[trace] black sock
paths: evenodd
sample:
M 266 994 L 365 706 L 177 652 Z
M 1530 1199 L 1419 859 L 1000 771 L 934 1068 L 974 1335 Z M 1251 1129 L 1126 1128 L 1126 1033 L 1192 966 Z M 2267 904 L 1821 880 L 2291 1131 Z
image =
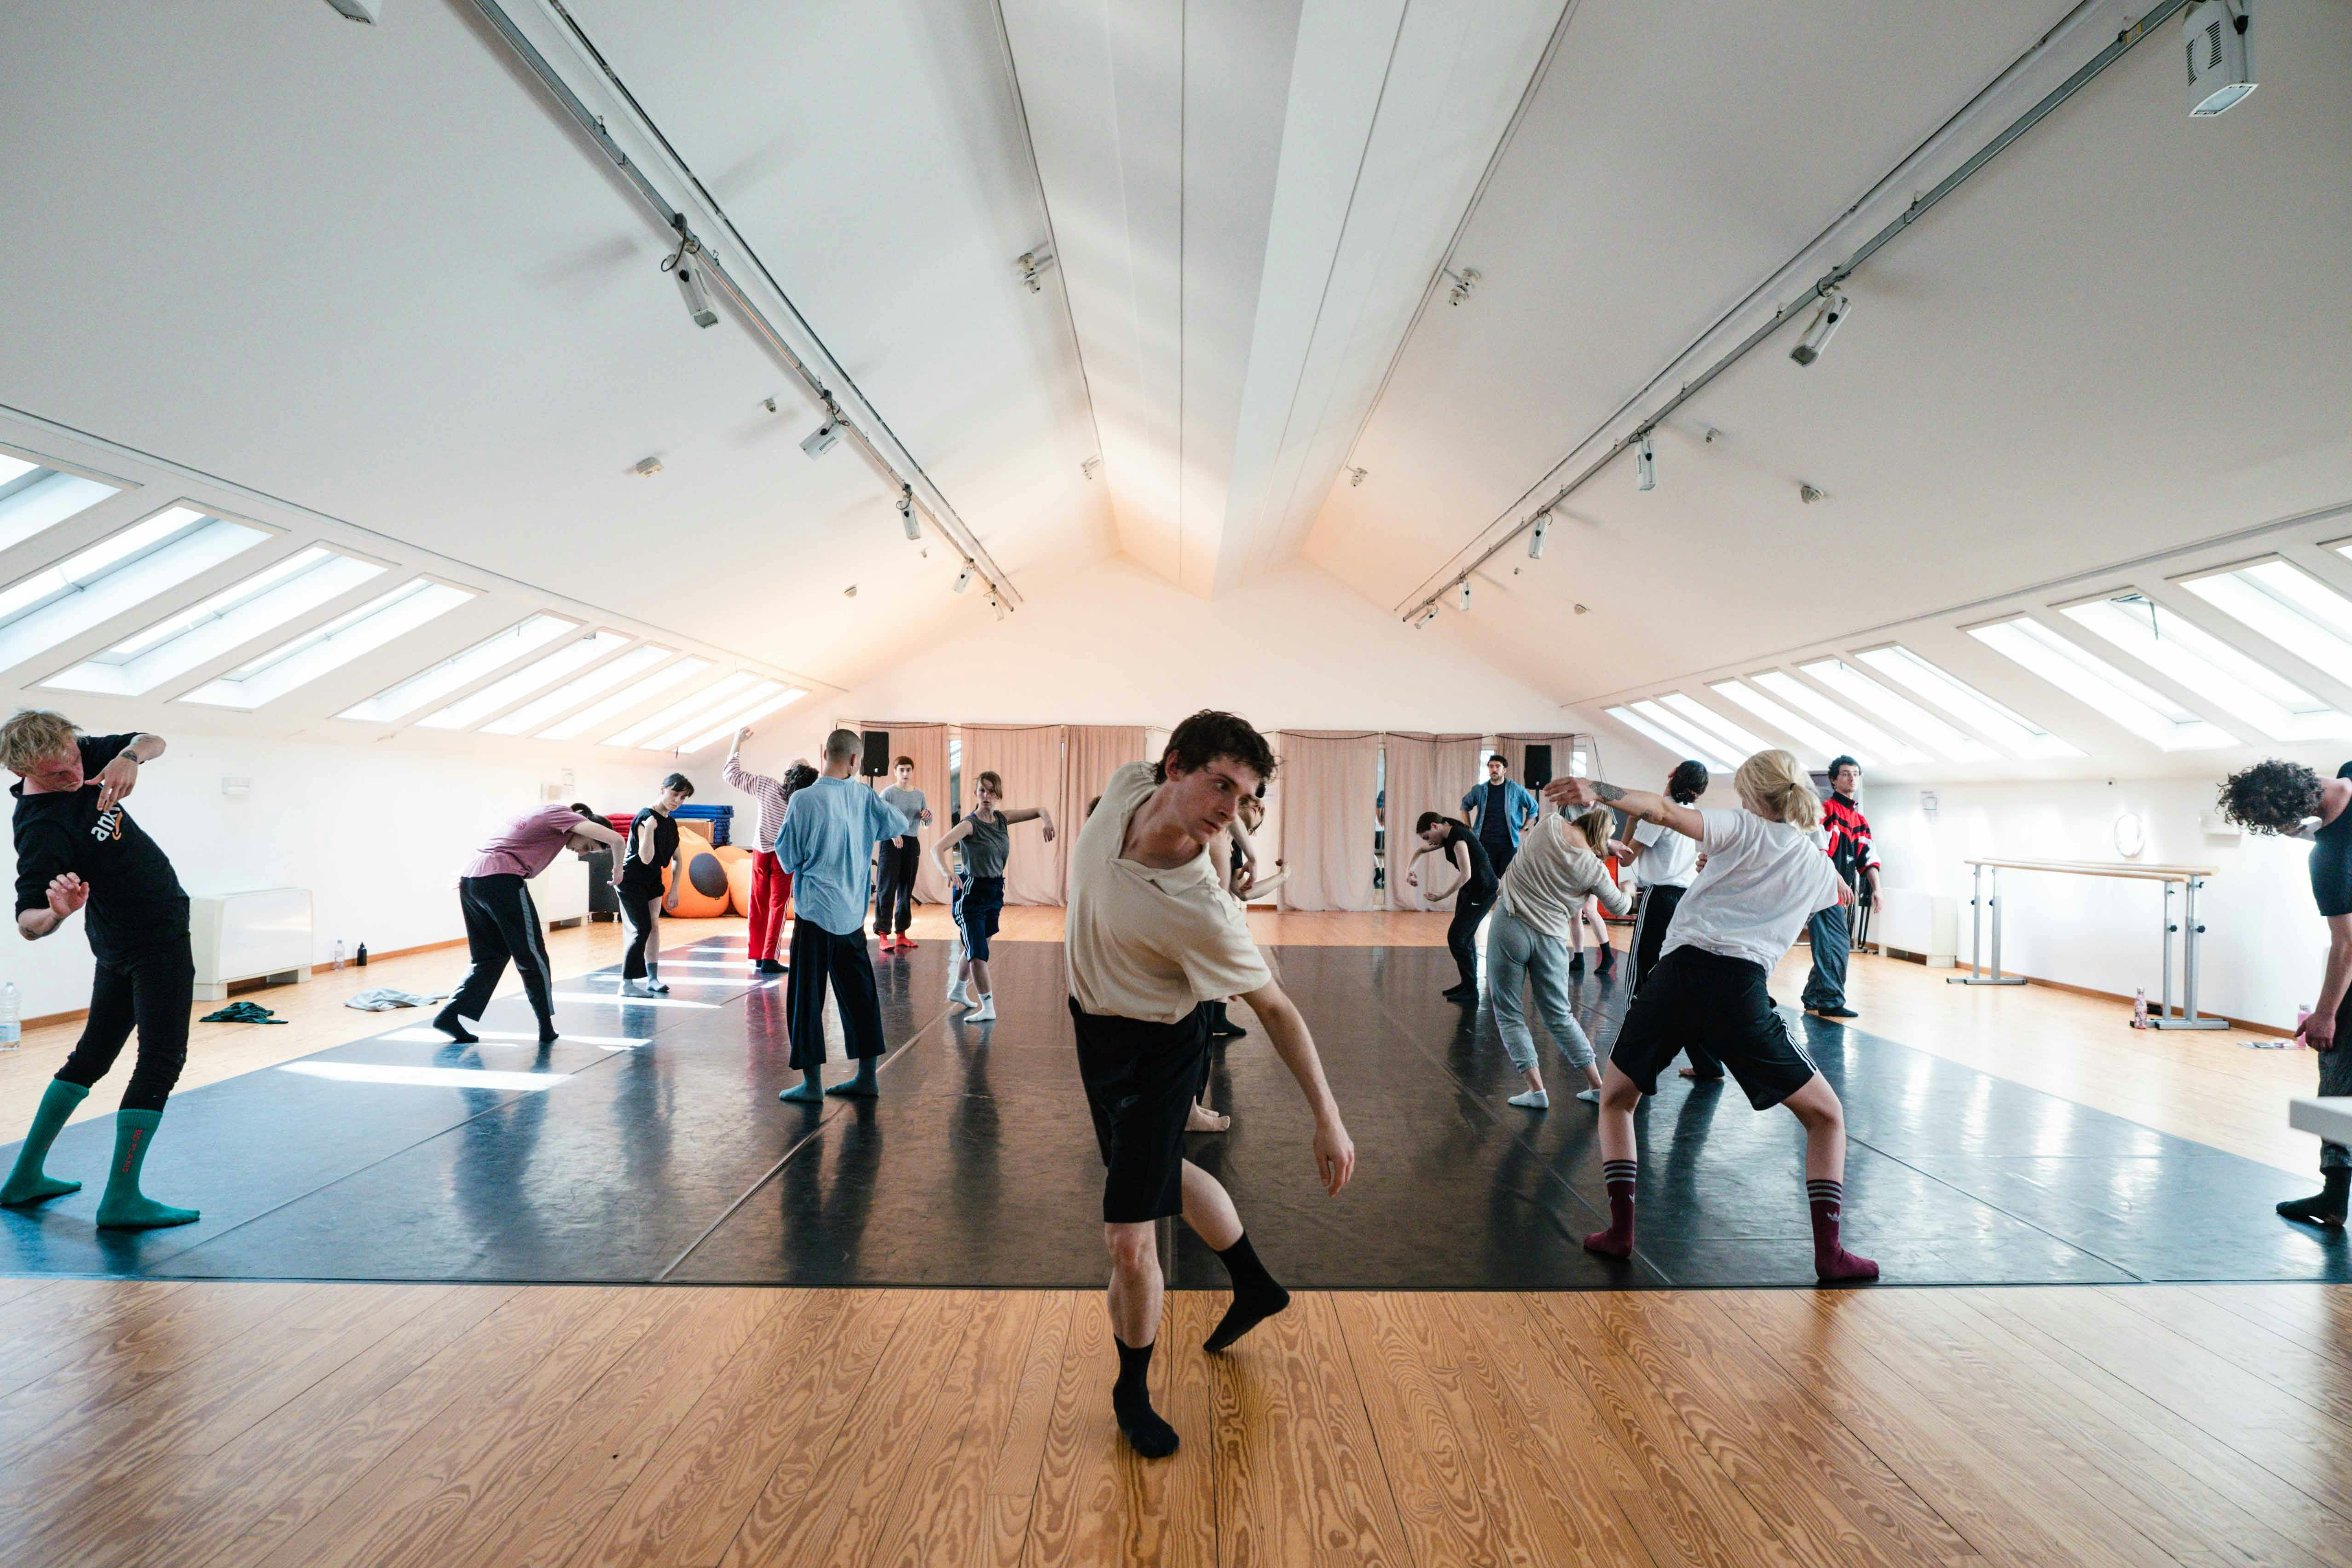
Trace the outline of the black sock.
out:
M 1290 1302 L 1289 1293 L 1268 1274 L 1245 1234 L 1217 1254 L 1227 1270 L 1233 1286 L 1234 1299 L 1229 1310 L 1203 1345 L 1210 1352 L 1223 1351 L 1265 1319 L 1283 1311 Z
M 2323 1168 L 2323 1191 L 2305 1199 L 2283 1201 L 2275 1206 L 2282 1216 L 2303 1221 L 2326 1224 L 2343 1224 L 2347 1215 L 2347 1201 L 2352 1201 L 2352 1167 L 2332 1166 Z
M 479 1037 L 467 1029 L 452 1007 L 446 1006 L 434 1018 L 432 1026 L 447 1035 L 457 1043 L 476 1043 Z
M 1164 1458 L 1178 1449 L 1179 1434 L 1151 1407 L 1148 1387 L 1148 1373 L 1154 1345 L 1131 1347 L 1113 1336 L 1121 1367 L 1112 1393 L 1115 1418 L 1131 1447 L 1144 1458 Z

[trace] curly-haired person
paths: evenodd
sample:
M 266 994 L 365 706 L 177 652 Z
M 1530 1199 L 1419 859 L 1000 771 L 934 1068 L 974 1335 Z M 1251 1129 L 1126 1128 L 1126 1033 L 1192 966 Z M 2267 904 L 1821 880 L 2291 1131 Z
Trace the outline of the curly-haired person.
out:
M 2338 1047 L 2339 1032 L 2351 1023 L 2352 986 L 2352 762 L 2343 765 L 2335 778 L 2324 780 L 2304 764 L 2273 758 L 2231 774 L 2221 788 L 2218 804 L 2224 817 L 2254 833 L 2302 838 L 2311 841 L 2310 879 L 2318 910 L 2328 928 L 2329 945 L 2319 997 L 2297 1030 L 2300 1040 L 2318 1054 L 2320 1094 L 2352 1097 L 2352 1051 Z M 2275 1208 L 2284 1217 L 2323 1226 L 2343 1226 L 2352 1189 L 2352 1148 L 2324 1140 L 2319 1159 L 2324 1190 L 2309 1197 L 2282 1202 Z

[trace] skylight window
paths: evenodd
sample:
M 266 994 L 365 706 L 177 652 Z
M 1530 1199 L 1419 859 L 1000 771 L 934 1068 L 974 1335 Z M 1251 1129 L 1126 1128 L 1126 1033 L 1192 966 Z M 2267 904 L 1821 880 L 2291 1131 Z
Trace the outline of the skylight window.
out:
M 1771 744 L 1731 721 L 1719 715 L 1682 691 L 1661 695 L 1658 701 L 1726 746 L 1741 758 L 1773 748 Z
M 258 527 L 212 518 L 189 508 L 175 506 L 113 534 L 0 591 L 0 668 L 13 666 L 103 624 L 272 537 Z
M 468 591 L 419 578 L 408 582 L 316 628 L 307 632 L 181 697 L 179 700 L 247 710 L 255 710 L 415 629 L 476 596 Z
M 2164 751 L 2189 751 L 2236 745 L 2237 738 L 2074 644 L 2032 617 L 2022 616 L 1969 629 L 1970 636 Z
M 1852 754 L 1861 763 L 1863 746 L 1886 763 L 1898 764 L 1929 761 L 1927 755 L 1916 747 L 1883 731 L 1781 671 L 1765 671 L 1752 678 L 1756 684 L 1774 697 L 1813 716 L 1834 734 L 1850 737 L 1854 745 L 1840 745 L 1840 752 Z
M 1999 755 L 1992 747 L 1885 687 L 1842 660 L 1829 658 L 1801 665 L 1801 670 L 1863 709 L 1953 761 L 1988 761 Z
M 119 493 L 115 488 L 0 453 L 0 551 L 16 545 Z
M 661 751 L 682 750 L 686 742 L 707 726 L 723 727 L 733 721 L 736 714 L 759 708 L 780 698 L 790 689 L 783 682 L 764 679 L 716 710 L 707 710 L 691 721 L 675 729 L 656 735 L 644 749 Z
M 756 684 L 759 678 L 749 672 L 738 671 L 668 707 L 635 725 L 606 739 L 603 744 L 655 749 L 654 739 L 685 724 L 704 724 L 710 721 L 708 716 Z
M 1694 750 L 1685 742 L 1630 708 L 1620 706 L 1604 710 L 1609 716 L 1652 741 L 1670 754 L 1685 755 Z M 1708 766 L 1711 772 L 1727 772 L 1727 765 L 1712 754 L 1713 747 L 1698 748 L 1700 753 L 1696 759 Z
M 1711 683 L 1708 689 L 1810 748 L 1824 762 L 1843 752 L 1852 752 L 1864 768 L 1876 765 L 1874 759 L 1836 739 L 1806 719 L 1766 697 L 1744 682 L 1735 679 Z
M 467 729 L 589 664 L 618 650 L 631 640 L 625 634 L 602 629 L 590 636 L 572 639 L 527 666 L 421 720 L 421 726 L 440 729 Z
M 673 655 L 675 650 L 647 643 L 584 674 L 522 707 L 483 726 L 484 733 L 520 734 L 532 730 L 654 667 Z
M 1728 754 L 1728 749 L 1699 728 L 1654 700 L 1644 700 L 1629 704 L 1633 710 L 1659 729 L 1677 739 L 1685 752 L 1716 767 L 1713 758 Z
M 380 693 L 335 714 L 336 718 L 359 721 L 394 722 L 580 626 L 579 621 L 542 613 L 534 616 L 445 659 Z
M 785 686 L 730 714 L 708 731 L 684 743 L 680 750 L 688 752 L 698 752 L 740 729 L 783 708 L 807 695 L 805 689 Z
M 2181 586 L 2315 667 L 2336 673 L 2352 669 L 2352 602 L 2284 560 L 2272 560 L 2219 574 L 2186 580 Z
M 121 695 L 140 695 L 201 666 L 380 575 L 387 568 L 313 545 L 144 629 L 41 683 L 47 688 Z
M 2352 719 L 2325 704 L 2320 699 L 2197 626 L 2168 607 L 2137 595 L 2065 607 L 2065 616 L 2275 741 L 2307 740 L 2352 735 Z
M 657 695 L 709 668 L 711 661 L 690 657 L 656 670 L 625 689 L 539 733 L 538 738 L 561 741 L 574 739 L 622 714 L 632 711 Z
M 1859 657 L 1878 671 L 1940 706 L 2014 755 L 2021 758 L 2054 758 L 2084 755 L 2081 751 L 1955 678 L 1906 647 L 1895 645 L 1864 652 Z

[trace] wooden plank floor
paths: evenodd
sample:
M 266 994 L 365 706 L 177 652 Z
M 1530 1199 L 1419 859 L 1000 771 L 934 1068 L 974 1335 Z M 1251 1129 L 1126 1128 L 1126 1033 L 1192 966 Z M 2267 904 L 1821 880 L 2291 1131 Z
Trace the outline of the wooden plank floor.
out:
M 0 1562 L 88 1568 L 213 1564 L 1076 1564 L 1848 1563 L 2320 1564 L 2352 1563 L 2352 1289 L 2264 1287 L 1580 1294 L 1313 1294 L 1221 1360 L 1196 1349 L 1222 1300 L 1176 1295 L 1154 1379 L 1186 1446 L 1171 1462 L 1142 1465 L 1115 1437 L 1106 1394 L 1116 1363 L 1096 1294 L 0 1280 Z

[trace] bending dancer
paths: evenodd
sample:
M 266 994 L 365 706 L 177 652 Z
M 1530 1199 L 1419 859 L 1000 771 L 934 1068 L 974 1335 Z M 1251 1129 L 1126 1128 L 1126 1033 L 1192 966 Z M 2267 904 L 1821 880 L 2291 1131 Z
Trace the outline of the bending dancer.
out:
M 1000 774 L 985 770 L 976 777 L 977 805 L 940 839 L 934 849 L 935 863 L 943 877 L 955 880 L 944 859 L 949 848 L 959 847 L 962 879 L 959 920 L 964 955 L 956 966 L 956 982 L 949 1000 L 970 1008 L 964 1022 L 987 1022 L 996 1018 L 988 958 L 1003 904 L 1004 870 L 1009 856 L 1011 826 L 1034 819 L 1042 823 L 1044 840 L 1053 843 L 1057 830 L 1045 807 L 1027 807 L 1005 812 L 997 808 L 1003 786 Z M 966 976 L 977 989 L 977 1000 L 964 986 Z
M 747 932 L 749 962 L 753 973 L 770 975 L 785 973 L 777 954 L 782 921 L 791 889 L 790 878 L 779 869 L 773 849 L 793 785 L 785 780 L 751 772 L 740 763 L 740 748 L 754 732 L 747 726 L 737 731 L 722 766 L 722 777 L 730 785 L 755 798 L 759 806 Z M 794 771 L 807 767 L 804 760 L 795 760 Z
M 880 841 L 907 834 L 910 824 L 899 812 L 852 780 L 863 741 L 856 731 L 839 729 L 826 738 L 824 774 L 792 795 L 775 848 L 781 869 L 793 875 L 795 905 L 787 1002 L 792 1066 L 803 1073 L 803 1083 L 780 1092 L 785 1101 L 817 1102 L 827 1093 L 871 1099 L 878 1092 L 876 1073 L 885 1045 L 874 973 L 864 936 L 874 848 Z M 825 1054 L 823 1010 L 828 979 L 835 994 L 847 1055 L 857 1063 L 856 1077 L 827 1089 L 821 1079 Z
M 673 773 L 666 778 L 655 802 L 634 817 L 623 862 L 614 878 L 621 911 L 629 933 L 625 950 L 621 992 L 625 994 L 667 994 L 668 988 L 658 976 L 658 918 L 663 898 L 663 868 L 673 864 L 679 843 L 679 831 L 674 816 L 676 808 L 694 794 L 692 783 L 681 773 Z
M 568 849 L 584 858 L 599 848 L 619 846 L 624 838 L 583 803 L 545 807 L 515 819 L 486 843 L 462 874 L 458 884 L 470 961 L 468 971 L 449 1000 L 433 1020 L 433 1026 L 463 1044 L 477 1040 L 462 1020 L 479 1019 L 510 959 L 516 968 L 540 1026 L 540 1043 L 549 1044 L 560 1037 L 552 1016 L 550 970 L 543 944 L 543 929 L 526 885 Z
M 2344 764 L 2334 778 L 2324 781 L 2308 766 L 2271 759 L 2231 774 L 2221 789 L 2220 805 L 2223 816 L 2254 832 L 2310 840 L 2309 875 L 2317 910 L 2327 926 L 2329 943 L 2319 994 L 2312 1011 L 2298 1024 L 2297 1037 L 2317 1055 L 2318 1092 L 2323 1096 L 2352 1096 L 2352 1047 L 2345 1039 L 2352 1026 L 2352 762 Z M 2275 1211 L 2284 1217 L 2321 1226 L 2343 1226 L 2352 1192 L 2352 1149 L 2323 1140 L 2318 1160 L 2324 1189 L 2312 1196 L 2279 1202 Z
M 1784 1103 L 1805 1128 L 1807 1183 L 1817 1278 L 1825 1283 L 1875 1279 L 1878 1265 L 1846 1250 L 1841 1241 L 1845 1134 L 1841 1100 L 1769 1002 L 1766 981 L 1807 918 L 1849 896 L 1835 869 L 1811 838 L 1821 804 L 1808 778 L 1787 752 L 1766 750 L 1746 759 L 1734 776 L 1742 809 L 1701 811 L 1658 795 L 1575 777 L 1553 781 L 1545 798 L 1575 806 L 1607 803 L 1699 842 L 1708 860 L 1675 913 L 1656 967 L 1635 996 L 1617 1037 L 1601 1092 L 1600 1132 L 1612 1225 L 1584 1238 L 1587 1249 L 1622 1259 L 1633 1251 L 1637 1163 L 1633 1113 L 1641 1094 L 1654 1092 L 1657 1073 L 1689 1041 L 1705 1045 L 1729 1070 L 1759 1110 Z
M 1238 805 L 1276 766 L 1265 738 L 1236 715 L 1204 710 L 1177 726 L 1158 765 L 1129 764 L 1116 771 L 1074 849 L 1065 947 L 1079 1068 L 1107 1172 L 1102 1218 L 1113 1270 L 1108 1300 L 1120 1365 L 1111 1401 L 1121 1431 L 1140 1456 L 1161 1458 L 1176 1450 L 1179 1435 L 1151 1408 L 1147 1380 L 1163 1297 L 1154 1222 L 1179 1214 L 1223 1260 L 1233 1283 L 1233 1303 L 1203 1348 L 1221 1352 L 1290 1300 L 1256 1257 L 1230 1196 L 1215 1180 L 1182 1157 L 1185 1125 L 1208 1049 L 1204 1003 L 1222 994 L 1242 994 L 1256 1012 L 1314 1112 L 1313 1152 L 1327 1192 L 1336 1195 L 1351 1177 L 1355 1154 L 1304 1019 L 1273 979 L 1209 851 Z
M 913 889 L 919 860 L 919 838 L 913 831 L 883 843 L 879 850 L 875 927 L 883 950 L 911 950 L 919 945 L 906 934 L 911 920 Z M 928 826 L 934 820 L 923 792 L 911 787 L 916 767 L 910 756 L 901 755 L 895 760 L 893 785 L 882 791 L 881 798 L 917 826 Z
M 1870 828 L 1855 800 L 1863 774 L 1853 757 L 1843 754 L 1829 764 L 1833 795 L 1822 806 L 1822 822 L 1827 836 L 1827 850 L 1841 878 L 1857 900 L 1867 900 L 1867 909 L 1876 910 L 1881 867 L 1873 855 Z M 1859 1016 L 1846 1005 L 1845 983 L 1852 941 L 1852 907 L 1843 905 L 1818 912 L 1807 925 L 1813 963 L 1801 998 L 1804 1009 L 1826 1019 L 1842 1020 Z
M 1656 822 L 1634 821 L 1627 842 L 1611 840 L 1611 849 L 1637 879 L 1643 892 L 1629 948 L 1633 964 L 1633 985 L 1635 995 L 1657 963 L 1666 931 L 1682 898 L 1696 874 L 1700 858 L 1696 841 Z M 1671 802 L 1689 806 L 1704 795 L 1711 781 L 1707 767 L 1696 760 L 1683 760 L 1669 773 L 1664 792 Z M 1695 1043 L 1686 1047 L 1693 1064 L 1679 1075 L 1697 1081 L 1718 1082 L 1723 1076 L 1721 1066 Z
M 1446 940 L 1460 975 L 1456 984 L 1442 994 L 1450 1000 L 1473 1001 L 1476 998 L 1475 931 L 1496 897 L 1498 880 L 1482 842 L 1463 823 L 1427 810 L 1419 816 L 1416 830 L 1423 843 L 1407 863 L 1406 883 L 1419 887 L 1416 864 L 1423 856 L 1435 852 L 1463 873 L 1444 892 L 1428 891 L 1425 896 L 1433 903 L 1451 893 L 1456 895 Z
M 1486 778 L 1465 793 L 1459 804 L 1470 819 L 1497 878 L 1506 873 L 1518 849 L 1524 829 L 1538 817 L 1537 799 L 1522 785 L 1509 777 L 1508 763 L 1498 752 L 1486 759 Z
M 1497 1030 L 1515 1067 L 1524 1075 L 1526 1090 L 1508 1099 L 1509 1105 L 1543 1110 L 1549 1103 L 1523 1005 L 1522 986 L 1532 973 L 1538 1004 L 1556 1045 L 1579 1068 L 1588 1084 L 1578 1098 L 1596 1104 L 1602 1079 L 1590 1041 L 1572 1014 L 1563 942 L 1588 900 L 1596 897 L 1622 915 L 1631 900 L 1611 877 L 1603 858 L 1613 818 L 1604 807 L 1570 820 L 1549 810 L 1523 836 L 1520 853 L 1503 877 L 1487 937 L 1488 990 Z
M 82 736 L 68 718 L 51 711 L 21 710 L 0 728 L 0 764 L 15 774 L 17 930 L 26 940 L 40 940 L 86 907 L 85 928 L 94 962 L 91 1000 L 83 1034 L 46 1089 L 10 1175 L 0 1188 L 0 1204 L 24 1206 L 79 1190 L 81 1183 L 47 1176 L 44 1161 L 58 1131 L 116 1059 L 135 1026 L 140 1041 L 133 1070 L 117 1114 L 113 1151 L 95 1223 L 103 1228 L 159 1228 L 194 1222 L 200 1211 L 161 1204 L 141 1192 L 141 1173 L 171 1090 L 185 1061 L 194 988 L 188 900 L 166 856 L 121 805 L 138 784 L 143 763 L 164 753 L 164 740 L 146 733 Z

